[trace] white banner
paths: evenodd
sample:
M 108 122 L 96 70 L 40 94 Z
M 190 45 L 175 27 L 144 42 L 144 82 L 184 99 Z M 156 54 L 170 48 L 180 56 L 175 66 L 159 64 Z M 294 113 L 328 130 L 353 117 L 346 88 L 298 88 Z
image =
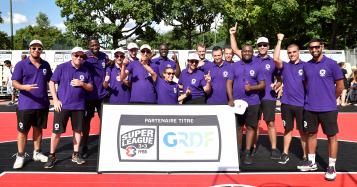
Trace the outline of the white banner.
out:
M 130 172 L 134 171 L 171 172 L 197 171 L 208 172 L 226 171 L 231 172 L 235 172 L 239 171 L 239 164 L 237 147 L 235 118 L 231 107 L 223 105 L 118 105 L 104 104 L 102 116 L 99 157 L 98 172 Z

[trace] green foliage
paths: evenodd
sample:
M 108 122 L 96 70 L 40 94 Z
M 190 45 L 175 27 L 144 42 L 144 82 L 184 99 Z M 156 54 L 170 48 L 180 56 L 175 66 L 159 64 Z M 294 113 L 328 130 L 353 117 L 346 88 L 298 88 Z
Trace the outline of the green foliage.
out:
M 0 49 L 2 50 L 7 49 L 11 49 L 11 43 L 10 39 L 5 32 L 0 31 Z

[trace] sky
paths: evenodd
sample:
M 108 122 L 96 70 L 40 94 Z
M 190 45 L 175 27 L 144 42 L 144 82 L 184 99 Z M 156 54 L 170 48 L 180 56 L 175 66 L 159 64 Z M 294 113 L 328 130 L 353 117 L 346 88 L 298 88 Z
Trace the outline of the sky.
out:
M 65 27 L 64 23 L 65 19 L 60 16 L 60 8 L 55 5 L 55 0 L 12 0 L 13 17 L 14 31 L 14 36 L 17 29 L 23 28 L 29 25 L 35 25 L 36 21 L 36 18 L 40 12 L 44 13 L 48 16 L 51 26 L 57 26 L 60 30 L 65 31 Z M 0 6 L 1 16 L 4 21 L 0 26 L 0 30 L 6 32 L 10 36 L 11 31 L 10 22 L 10 0 L 0 0 Z

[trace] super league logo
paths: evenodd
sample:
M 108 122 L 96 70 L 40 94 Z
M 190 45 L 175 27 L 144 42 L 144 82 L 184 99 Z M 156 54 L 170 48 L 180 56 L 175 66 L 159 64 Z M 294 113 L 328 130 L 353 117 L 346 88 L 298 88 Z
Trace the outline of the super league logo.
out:
M 126 155 L 129 157 L 133 157 L 138 154 L 144 154 L 148 152 L 146 150 L 151 148 L 154 144 L 155 136 L 155 129 L 151 128 L 140 128 L 142 129 L 137 129 L 129 131 L 125 133 L 120 136 L 120 148 L 126 150 Z

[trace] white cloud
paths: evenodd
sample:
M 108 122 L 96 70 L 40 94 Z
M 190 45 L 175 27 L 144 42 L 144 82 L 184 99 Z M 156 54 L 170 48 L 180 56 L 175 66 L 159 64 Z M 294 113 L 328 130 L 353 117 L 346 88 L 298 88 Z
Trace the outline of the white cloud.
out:
M 19 24 L 28 23 L 28 20 L 26 16 L 19 13 L 14 13 L 13 16 L 13 24 Z M 6 23 L 10 23 L 10 14 L 9 12 L 7 17 L 4 17 L 4 22 Z
M 67 29 L 65 25 L 63 24 L 65 23 L 57 23 L 59 24 L 54 24 L 54 26 L 61 30 L 63 32 L 65 32 Z
M 164 23 L 164 21 L 162 21 L 158 24 L 155 22 L 151 24 L 151 27 L 154 28 L 155 31 L 161 34 L 164 34 L 168 32 L 173 30 L 174 27 L 173 26 L 169 26 Z

